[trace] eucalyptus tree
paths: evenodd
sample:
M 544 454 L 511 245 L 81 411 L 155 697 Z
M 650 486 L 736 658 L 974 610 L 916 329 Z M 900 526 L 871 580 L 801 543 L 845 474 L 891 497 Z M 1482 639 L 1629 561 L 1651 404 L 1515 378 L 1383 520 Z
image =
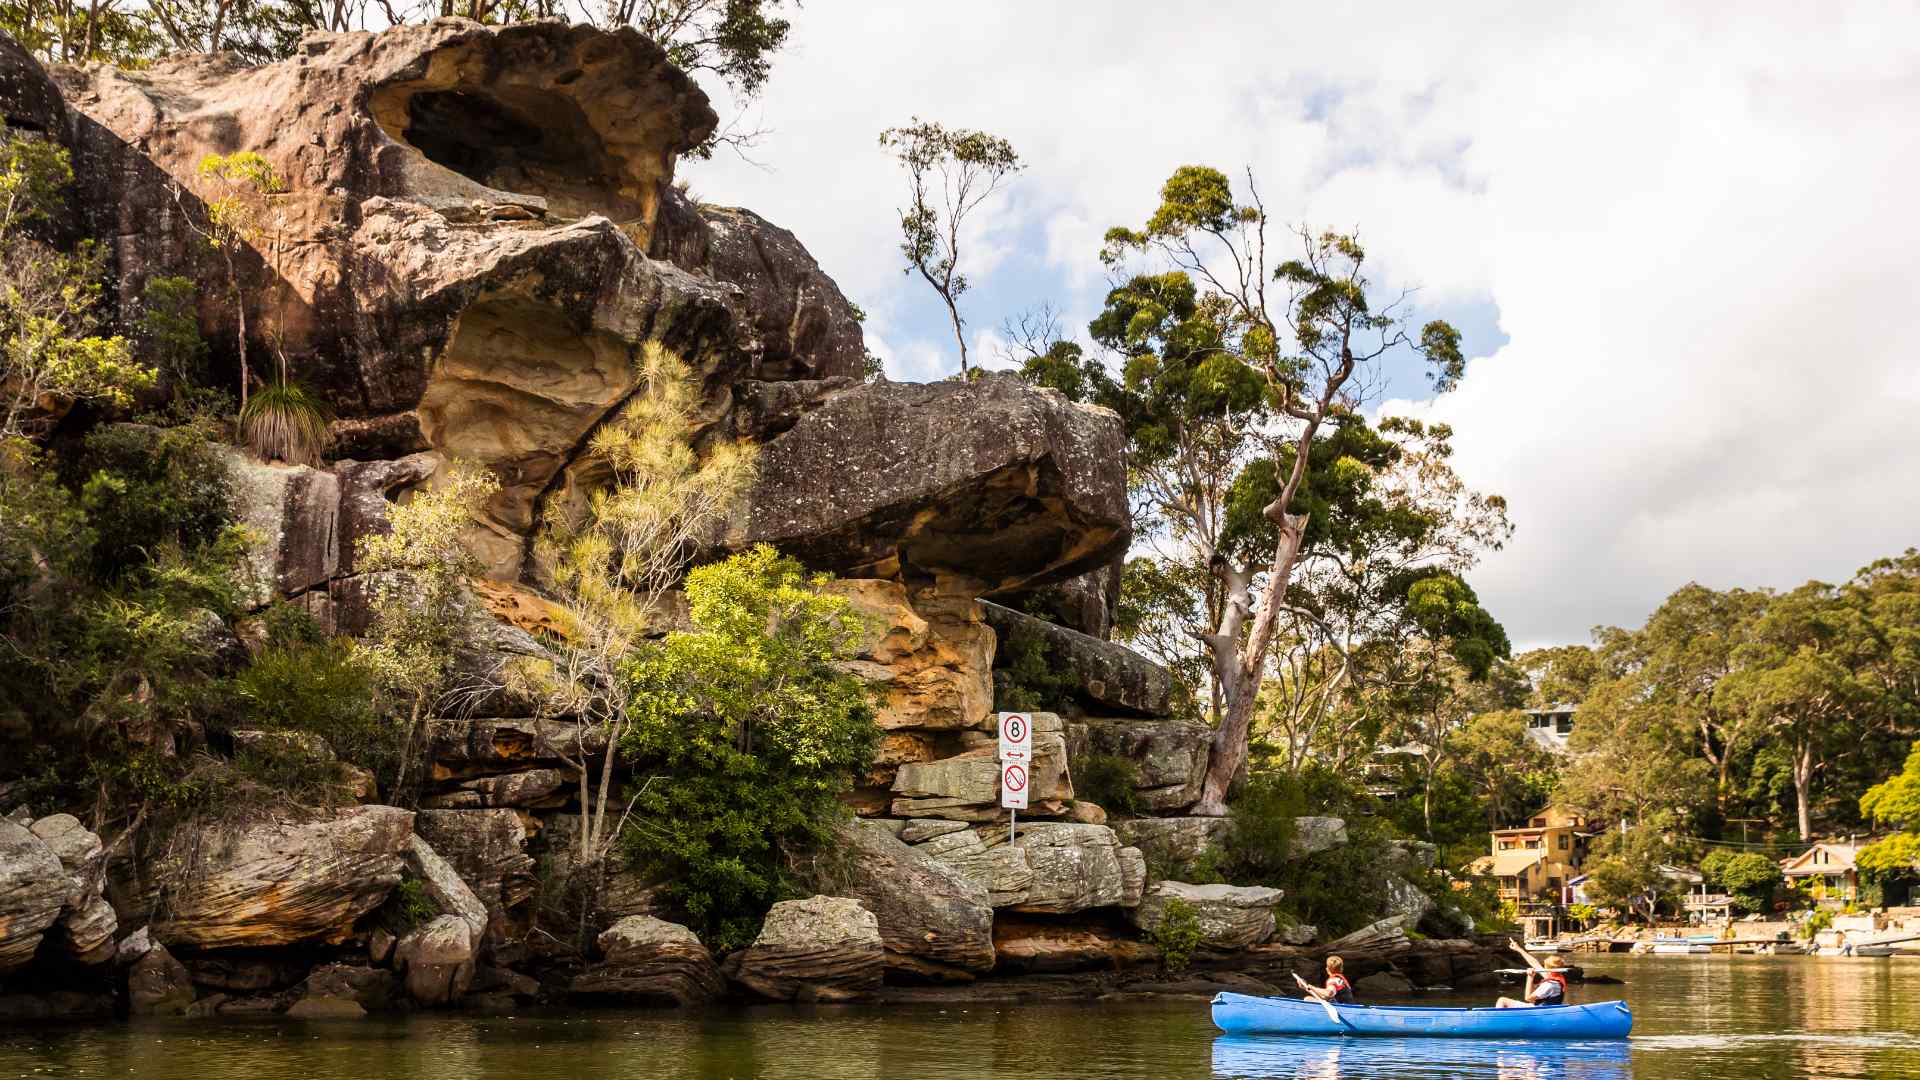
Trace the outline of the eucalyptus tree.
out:
M 966 223 L 1003 184 L 1023 167 L 1016 151 L 1008 140 L 983 131 L 951 128 L 915 117 L 911 125 L 886 129 L 878 136 L 881 147 L 891 150 L 908 174 L 910 205 L 899 211 L 907 273 L 918 272 L 946 306 L 959 350 L 961 374 L 964 378 L 970 368 L 959 299 L 972 285 L 959 266 Z
M 1465 370 L 1457 331 L 1440 321 L 1412 330 L 1401 298 L 1381 302 L 1365 273 L 1365 251 L 1355 237 L 1334 233 L 1301 233 L 1294 258 L 1268 249 L 1269 218 L 1255 190 L 1241 203 L 1223 172 L 1185 165 L 1162 186 L 1160 204 L 1140 229 L 1110 229 L 1102 257 L 1118 270 L 1132 257 L 1148 257 L 1160 268 L 1125 277 L 1092 327 L 1095 339 L 1123 353 L 1135 489 L 1157 514 L 1169 538 L 1205 568 L 1217 595 L 1217 618 L 1200 636 L 1222 707 L 1196 814 L 1223 815 L 1229 786 L 1246 761 L 1260 687 L 1284 623 L 1290 584 L 1315 525 L 1313 465 L 1320 461 L 1333 481 L 1368 471 L 1359 460 L 1314 453 L 1317 442 L 1359 429 L 1358 399 L 1389 354 L 1411 351 L 1430 361 L 1435 390 L 1449 389 Z

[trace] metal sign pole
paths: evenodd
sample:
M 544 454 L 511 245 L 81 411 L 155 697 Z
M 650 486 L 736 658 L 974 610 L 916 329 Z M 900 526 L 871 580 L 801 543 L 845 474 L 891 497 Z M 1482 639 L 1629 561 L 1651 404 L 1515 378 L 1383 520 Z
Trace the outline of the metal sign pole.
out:
M 1016 829 L 1017 809 L 1009 808 L 1009 845 L 1011 846 L 1015 843 L 1016 837 Z

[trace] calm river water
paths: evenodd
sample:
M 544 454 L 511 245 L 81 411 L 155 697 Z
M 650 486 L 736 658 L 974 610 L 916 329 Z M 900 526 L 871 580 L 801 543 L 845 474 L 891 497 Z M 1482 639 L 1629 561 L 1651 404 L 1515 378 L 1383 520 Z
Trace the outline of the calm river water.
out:
M 1624 987 L 1576 987 L 1574 1001 L 1600 1000 L 1624 993 L 1636 1015 L 1636 1032 L 1628 1044 L 1510 1044 L 1416 1040 L 1229 1039 L 1216 1035 L 1202 1001 L 1012 1007 L 760 1008 L 695 1016 L 637 1012 L 482 1018 L 441 1015 L 326 1023 L 279 1021 L 173 1021 L 84 1028 L 0 1029 L 0 1077 L 136 1077 L 148 1080 L 574 1080 L 578 1078 L 911 1078 L 915 1080 L 975 1080 L 979 1078 L 1373 1078 L 1484 1077 L 1499 1080 L 1768 1080 L 1796 1077 L 1854 1080 L 1920 1077 L 1920 960 L 1676 957 L 1599 957 L 1590 966 L 1628 980 Z M 1430 994 L 1436 1004 L 1466 1000 Z

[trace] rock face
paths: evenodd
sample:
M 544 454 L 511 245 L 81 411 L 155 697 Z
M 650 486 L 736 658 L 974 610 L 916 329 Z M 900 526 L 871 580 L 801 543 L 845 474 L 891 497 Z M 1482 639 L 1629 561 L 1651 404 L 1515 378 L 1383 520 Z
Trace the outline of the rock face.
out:
M 1121 756 L 1134 764 L 1136 771 L 1136 799 L 1141 809 L 1156 814 L 1186 809 L 1199 799 L 1213 732 L 1204 725 L 1187 721 L 1090 718 L 1084 721 L 1087 747 L 1093 753 Z
M 354 922 L 382 902 L 400 879 L 414 814 L 394 806 L 361 806 L 312 821 L 269 823 L 217 831 L 204 838 L 193 858 L 175 860 L 160 874 L 167 901 L 151 927 L 158 943 L 206 948 L 344 941 L 351 933 Z
M 1098 712 L 1112 711 L 1139 716 L 1167 716 L 1173 682 L 1167 670 L 1122 645 L 1114 644 L 993 603 L 982 603 L 986 620 L 1001 638 L 1000 657 L 1010 656 L 1015 641 L 1034 641 L 1053 670 L 1069 674 L 1088 708 Z
M 737 509 L 719 542 L 732 549 L 766 541 L 793 553 L 809 564 L 847 576 L 905 578 L 951 575 L 976 580 L 975 595 L 1045 584 L 1100 566 L 1125 547 L 1131 536 L 1123 475 L 1111 467 L 1125 453 L 1119 419 L 1107 410 L 1073 404 L 1055 392 L 1034 388 L 1013 376 L 989 374 L 972 383 L 866 384 L 836 394 L 762 447 L 759 480 Z
M 868 683 L 876 693 L 876 720 L 883 729 L 937 731 L 974 727 L 986 721 L 992 709 L 991 671 L 995 640 L 992 630 L 984 624 L 978 602 L 927 595 L 917 609 L 905 586 L 897 582 L 867 579 L 842 579 L 831 584 L 830 591 L 847 598 L 869 628 L 857 658 L 845 667 Z
M 100 838 L 69 814 L 58 814 L 38 819 L 29 827 L 30 833 L 54 853 L 71 884 L 53 931 L 55 937 L 75 961 L 89 966 L 110 960 L 115 952 L 113 936 L 118 924 L 115 912 L 103 896 L 105 881 L 104 848 Z
M 45 933 L 59 918 L 72 891 L 72 883 L 57 854 L 22 824 L 0 818 L 0 975 L 25 965 L 32 959 Z
M 1168 817 L 1164 818 L 1141 818 L 1117 823 L 1115 829 L 1123 841 L 1141 849 L 1156 868 L 1171 872 L 1190 865 L 1220 845 L 1231 826 L 1228 818 L 1196 817 Z M 1324 816 L 1302 816 L 1294 819 L 1294 832 L 1290 849 L 1294 858 L 1303 858 L 1348 842 L 1345 823 L 1341 818 Z
M 687 927 L 643 915 L 624 917 L 597 937 L 603 962 L 574 978 L 569 993 L 577 998 L 643 1005 L 685 1006 L 703 1004 L 723 995 L 727 985 L 710 953 Z
M 1146 882 L 1146 862 L 1137 849 L 1121 846 L 1112 829 L 1103 826 L 1073 823 L 1038 822 L 1022 826 L 1017 840 L 1009 846 L 1005 829 L 987 826 L 938 835 L 916 845 L 919 851 L 947 864 L 987 891 L 991 906 L 1035 913 L 1066 914 L 1093 908 L 1130 906 L 1139 902 Z
M 955 868 L 909 846 L 879 823 L 856 820 L 845 833 L 851 867 L 844 890 L 875 914 L 887 954 L 888 969 L 908 976 L 939 979 L 965 979 L 994 967 L 993 913 L 987 889 Z
M 443 913 L 460 919 L 468 928 L 470 945 L 476 952 L 485 937 L 490 917 L 488 909 L 452 866 L 439 856 L 424 839 L 416 835 L 409 837 L 404 856 L 409 877 L 420 882 L 429 900 Z
M 1159 881 L 1149 887 L 1139 904 L 1129 915 L 1136 926 L 1151 934 L 1167 924 L 1170 910 L 1181 904 L 1195 917 L 1204 945 L 1215 950 L 1241 949 L 1262 943 L 1273 935 L 1276 924 L 1273 909 L 1285 895 L 1277 889 L 1220 884 L 1196 885 L 1174 881 Z
M 534 892 L 535 859 L 525 851 L 526 827 L 516 812 L 509 809 L 478 809 L 470 810 L 423 810 L 418 813 L 414 829 L 454 869 L 488 911 L 487 938 L 497 942 L 513 934 L 525 918 L 524 906 Z
M 839 1001 L 856 999 L 879 988 L 885 966 L 885 949 L 876 917 L 855 899 L 817 896 L 802 901 L 783 901 L 774 905 L 753 945 L 729 958 L 728 974 L 747 990 L 770 1000 Z

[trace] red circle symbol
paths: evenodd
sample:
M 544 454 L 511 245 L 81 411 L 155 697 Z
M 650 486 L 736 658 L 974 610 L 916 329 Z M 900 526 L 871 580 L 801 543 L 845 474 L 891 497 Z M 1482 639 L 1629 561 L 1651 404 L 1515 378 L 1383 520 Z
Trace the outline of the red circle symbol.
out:
M 1004 727 L 1005 736 L 1010 741 L 1017 742 L 1024 741 L 1026 734 L 1026 724 L 1024 718 L 1016 715 L 1008 718 Z
M 1004 783 L 1008 791 L 1018 792 L 1026 787 L 1028 778 L 1025 769 L 1017 764 L 1009 764 L 1006 768 L 1004 774 Z

